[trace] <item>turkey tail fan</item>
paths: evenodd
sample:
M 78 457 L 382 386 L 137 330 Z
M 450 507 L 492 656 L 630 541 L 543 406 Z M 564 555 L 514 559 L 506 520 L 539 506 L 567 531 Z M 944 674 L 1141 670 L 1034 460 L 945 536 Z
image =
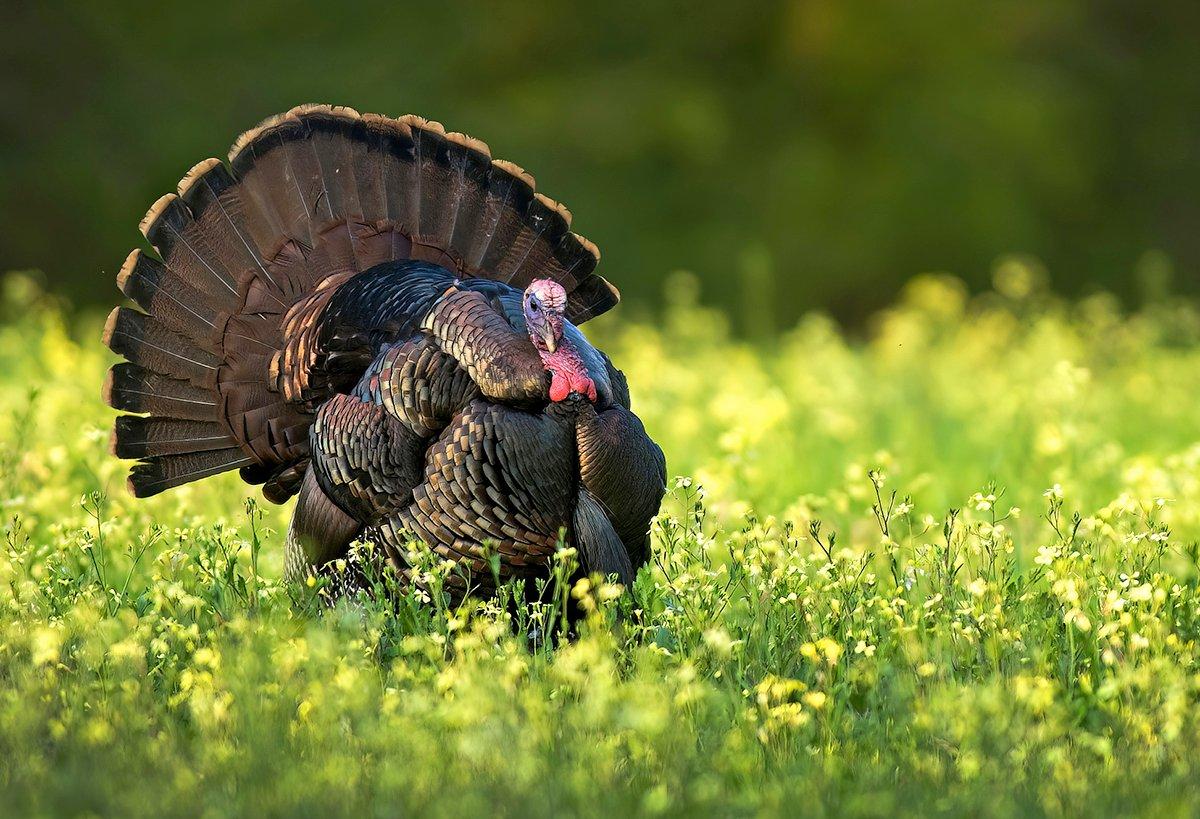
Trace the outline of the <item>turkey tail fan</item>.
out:
M 216 158 L 200 162 L 149 209 L 139 228 L 156 252 L 133 251 L 122 266 L 117 286 L 142 309 L 117 308 L 108 319 L 103 342 L 128 361 L 113 368 L 103 394 L 112 407 L 148 416 L 118 418 L 112 448 L 118 456 L 138 459 L 129 486 L 139 497 L 236 467 L 247 481 L 264 484 L 269 499 L 281 501 L 299 489 L 306 471 L 313 404 L 280 387 L 280 361 L 290 361 L 285 348 L 303 335 L 303 353 L 329 293 L 377 264 L 408 259 L 431 261 L 460 276 L 494 279 L 521 288 L 537 277 L 558 280 L 568 293 L 567 317 L 578 324 L 615 306 L 620 293 L 594 271 L 600 255 L 593 244 L 571 232 L 569 211 L 536 191 L 533 177 L 513 164 L 493 159 L 486 144 L 411 114 L 397 119 L 326 105 L 302 105 L 242 133 L 229 151 L 227 164 Z
M 310 252 L 309 276 L 316 279 L 347 270 L 363 270 L 379 262 L 413 258 L 437 263 L 461 275 L 499 280 L 522 288 L 535 278 L 552 278 L 568 292 L 568 316 L 576 325 L 611 308 L 620 300 L 618 290 L 594 272 L 600 256 L 594 244 L 570 231 L 570 211 L 536 191 L 534 177 L 510 162 L 493 159 L 485 142 L 446 129 L 439 123 L 410 114 L 396 119 L 331 106 L 305 105 L 267 120 L 238 139 L 228 155 L 234 176 L 273 223 L 254 222 L 255 235 L 289 236 Z

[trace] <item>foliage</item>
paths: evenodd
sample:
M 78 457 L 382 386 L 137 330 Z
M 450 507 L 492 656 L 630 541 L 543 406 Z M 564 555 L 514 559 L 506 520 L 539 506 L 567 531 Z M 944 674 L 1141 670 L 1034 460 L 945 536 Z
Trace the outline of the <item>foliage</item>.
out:
M 1010 263 L 990 293 L 970 301 L 953 279 L 917 279 L 863 342 L 848 342 L 828 319 L 812 315 L 769 349 L 730 340 L 720 316 L 695 306 L 694 283 L 680 278 L 661 324 L 604 322 L 595 332 L 635 386 L 635 405 L 680 475 L 655 529 L 654 559 L 628 596 L 595 578 L 570 590 L 587 615 L 575 640 L 546 640 L 558 612 L 484 604 L 448 611 L 435 593 L 441 566 L 425 566 L 434 593 L 401 592 L 394 604 L 364 599 L 323 608 L 316 589 L 288 590 L 279 581 L 285 509 L 259 507 L 231 475 L 138 503 L 120 489 L 124 467 L 104 451 L 110 417 L 97 398 L 106 356 L 93 318 L 74 333 L 55 304 L 21 275 L 4 279 L 0 333 L 0 495 L 5 539 L 0 563 L 0 781 L 4 813 L 234 816 L 248 813 L 481 815 L 814 813 L 839 815 L 1193 813 L 1200 808 L 1197 541 L 1200 537 L 1200 314 L 1186 306 L 1121 316 L 1107 297 L 1067 304 L 1038 291 L 1029 269 Z

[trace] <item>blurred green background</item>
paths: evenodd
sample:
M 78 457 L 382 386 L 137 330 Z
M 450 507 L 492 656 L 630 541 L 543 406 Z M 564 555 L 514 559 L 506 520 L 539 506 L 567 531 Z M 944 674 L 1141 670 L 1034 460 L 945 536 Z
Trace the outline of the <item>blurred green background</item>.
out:
M 1067 294 L 1108 289 L 1130 302 L 1200 288 L 1200 5 L 1191 0 L 1147 4 L 1045 0 L 980 3 L 957 0 L 542 4 L 473 2 L 233 3 L 218 0 L 202 4 L 9 4 L 0 36 L 0 268 L 41 268 L 52 287 L 82 306 L 115 301 L 112 276 L 138 237 L 135 226 L 148 205 L 198 159 L 223 153 L 236 135 L 265 116 L 311 100 L 388 113 L 418 112 L 489 141 L 494 153 L 531 169 L 543 190 L 573 208 L 576 229 L 602 246 L 602 271 L 621 287 L 634 311 L 654 308 L 670 270 L 694 270 L 707 303 L 727 308 L 742 331 L 766 334 L 811 308 L 822 308 L 853 325 L 885 303 L 916 272 L 945 269 L 982 288 L 1002 254 L 1027 254 L 1043 263 L 1055 288 Z

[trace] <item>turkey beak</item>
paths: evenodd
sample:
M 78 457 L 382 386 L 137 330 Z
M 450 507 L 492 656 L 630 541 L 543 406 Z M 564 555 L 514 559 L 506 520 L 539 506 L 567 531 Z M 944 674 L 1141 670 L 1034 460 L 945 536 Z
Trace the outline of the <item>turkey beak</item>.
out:
M 558 342 L 556 338 L 553 326 L 548 322 L 539 327 L 538 331 L 549 353 L 553 353 L 556 351 Z

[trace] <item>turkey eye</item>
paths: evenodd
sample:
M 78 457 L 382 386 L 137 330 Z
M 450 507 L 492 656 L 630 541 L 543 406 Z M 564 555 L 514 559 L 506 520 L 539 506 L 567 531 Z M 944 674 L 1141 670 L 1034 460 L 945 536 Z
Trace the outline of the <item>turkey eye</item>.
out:
M 540 305 L 535 301 L 530 301 L 530 307 L 533 312 L 538 312 L 540 309 Z

